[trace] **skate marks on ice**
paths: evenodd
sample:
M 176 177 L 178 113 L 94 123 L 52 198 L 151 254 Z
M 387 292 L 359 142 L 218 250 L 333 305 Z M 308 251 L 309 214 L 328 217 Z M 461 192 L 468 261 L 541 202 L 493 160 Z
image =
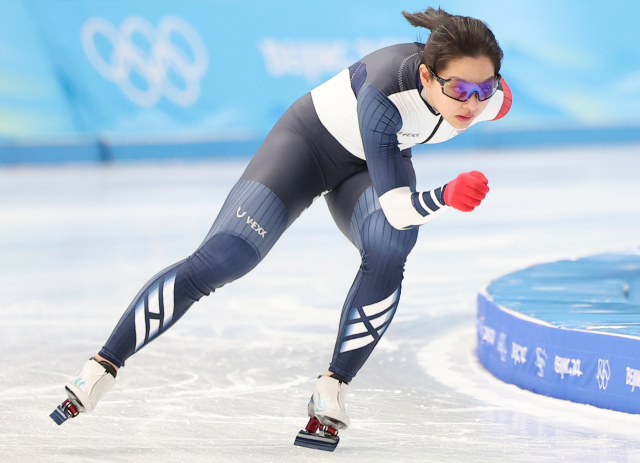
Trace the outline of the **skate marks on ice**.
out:
M 321 201 L 304 213 L 255 272 L 194 305 L 181 322 L 130 360 L 115 386 L 92 415 L 80 416 L 58 428 L 47 415 L 63 397 L 63 385 L 104 341 L 132 297 L 149 276 L 192 252 L 210 227 L 212 219 L 245 162 L 206 162 L 190 164 L 117 164 L 105 169 L 99 166 L 0 169 L 0 216 L 7 218 L 0 230 L 0 365 L 0 462 L 116 462 L 231 461 L 298 462 L 329 458 L 326 454 L 293 446 L 294 436 L 307 421 L 306 408 L 316 375 L 322 372 L 330 359 L 343 300 L 359 263 L 358 254 L 338 231 Z M 471 324 L 476 291 L 491 279 L 534 263 L 637 246 L 640 227 L 639 148 L 591 149 L 518 153 L 469 153 L 415 156 L 415 166 L 425 189 L 473 168 L 486 172 L 493 188 L 484 205 L 471 215 L 452 213 L 425 227 L 408 261 L 401 308 L 385 337 L 354 382 L 347 407 L 353 422 L 329 460 L 355 463 L 420 461 L 489 463 L 521 461 L 640 462 L 632 426 L 614 415 L 573 411 L 585 407 L 541 397 L 506 386 L 483 371 L 473 357 L 475 334 L 441 340 L 442 333 Z M 67 334 L 70 319 L 76 328 L 74 336 Z M 425 370 L 424 355 L 434 359 Z M 483 401 L 483 390 L 494 394 Z M 611 200 L 611 192 L 626 192 Z
M 640 462 L 640 416 L 598 408 L 593 406 L 543 396 L 500 381 L 485 369 L 479 361 L 475 352 L 477 336 L 475 327 L 463 327 L 444 334 L 420 349 L 417 354 L 417 362 L 433 379 L 452 390 L 453 394 L 467 396 L 476 404 L 471 407 L 447 410 L 451 413 L 476 414 L 488 425 L 495 424 L 497 429 L 508 427 L 502 431 L 516 435 L 523 432 L 527 436 L 523 441 L 534 437 L 558 451 L 558 460 L 552 459 L 548 461 L 564 461 L 564 457 L 574 461 L 613 461 Z

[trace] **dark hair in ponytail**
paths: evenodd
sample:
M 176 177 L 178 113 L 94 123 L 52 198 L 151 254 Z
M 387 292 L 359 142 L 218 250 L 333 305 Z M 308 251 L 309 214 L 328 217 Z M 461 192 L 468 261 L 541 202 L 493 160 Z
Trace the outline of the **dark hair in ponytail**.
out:
M 470 17 L 452 15 L 439 8 L 436 10 L 430 6 L 426 11 L 411 14 L 404 11 L 402 13 L 412 26 L 428 28 L 431 33 L 421 54 L 421 62 L 437 73 L 446 67 L 451 60 L 463 57 L 469 57 L 476 58 L 485 56 L 493 62 L 496 77 L 500 70 L 503 53 L 494 35 L 484 22 Z

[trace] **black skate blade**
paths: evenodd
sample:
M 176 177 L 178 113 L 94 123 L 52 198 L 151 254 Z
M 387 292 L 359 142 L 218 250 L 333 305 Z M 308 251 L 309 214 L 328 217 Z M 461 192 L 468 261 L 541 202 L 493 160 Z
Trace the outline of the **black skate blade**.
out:
M 58 425 L 60 425 L 68 419 L 69 417 L 65 412 L 62 406 L 62 405 L 56 408 L 50 415 L 51 419 Z
M 296 437 L 294 444 L 298 446 L 332 452 L 334 451 L 338 444 L 340 439 L 338 436 L 321 436 L 317 434 L 308 432 L 304 430 L 301 430 Z

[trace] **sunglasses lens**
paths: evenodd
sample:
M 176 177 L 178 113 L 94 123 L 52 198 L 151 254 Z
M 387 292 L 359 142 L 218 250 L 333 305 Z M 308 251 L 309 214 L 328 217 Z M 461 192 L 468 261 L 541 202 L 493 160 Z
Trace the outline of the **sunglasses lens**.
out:
M 444 93 L 450 97 L 462 101 L 467 101 L 476 92 L 480 101 L 486 100 L 495 94 L 499 82 L 495 79 L 491 79 L 481 83 L 468 82 L 463 80 L 455 79 L 447 82 L 443 87 Z
M 455 79 L 450 81 L 446 82 L 443 89 L 445 94 L 449 96 L 458 100 L 465 101 L 470 97 L 471 86 L 469 86 L 467 82 Z
M 482 101 L 487 99 L 494 95 L 497 90 L 498 86 L 498 79 L 492 79 L 479 84 L 477 85 L 480 89 L 479 96 L 479 100 Z

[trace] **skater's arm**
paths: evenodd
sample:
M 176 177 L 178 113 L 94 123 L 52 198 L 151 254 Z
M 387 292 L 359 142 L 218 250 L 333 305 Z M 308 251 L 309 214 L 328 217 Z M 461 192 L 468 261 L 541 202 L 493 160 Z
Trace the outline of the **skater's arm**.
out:
M 402 128 L 402 120 L 398 110 L 385 94 L 373 85 L 365 83 L 358 92 L 358 115 L 361 135 L 366 156 L 367 164 L 373 185 L 387 220 L 395 229 L 407 229 L 427 223 L 448 208 L 443 199 L 444 186 L 431 191 L 419 192 L 412 191 L 409 180 L 398 144 L 397 133 Z

